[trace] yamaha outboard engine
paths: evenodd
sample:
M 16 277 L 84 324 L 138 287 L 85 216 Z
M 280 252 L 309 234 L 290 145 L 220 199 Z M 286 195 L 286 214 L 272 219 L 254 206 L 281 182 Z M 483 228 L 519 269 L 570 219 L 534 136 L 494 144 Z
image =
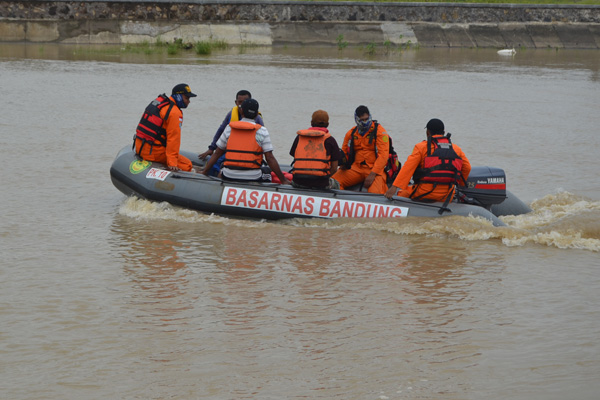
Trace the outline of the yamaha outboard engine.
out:
M 499 168 L 482 166 L 472 167 L 466 186 L 458 186 L 457 194 L 459 202 L 478 205 L 484 207 L 489 210 L 493 205 L 501 203 L 507 198 L 505 171 Z

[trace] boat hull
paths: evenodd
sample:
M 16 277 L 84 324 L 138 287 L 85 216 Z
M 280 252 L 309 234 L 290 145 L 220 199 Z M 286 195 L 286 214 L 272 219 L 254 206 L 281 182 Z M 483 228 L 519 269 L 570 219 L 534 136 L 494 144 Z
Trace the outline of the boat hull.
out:
M 414 217 L 436 217 L 454 215 L 484 217 L 497 226 L 505 225 L 493 213 L 486 208 L 474 205 L 451 202 L 443 212 L 441 203 L 423 203 L 400 197 L 389 200 L 381 195 L 355 191 L 299 189 L 291 186 L 272 183 L 244 182 L 233 182 L 192 172 L 173 172 L 166 170 L 163 164 L 140 160 L 128 145 L 119 152 L 110 169 L 111 180 L 116 188 L 128 196 L 135 196 L 152 201 L 165 202 L 181 207 L 214 214 L 247 218 L 275 220 L 289 218 L 387 218 Z M 191 157 L 195 157 L 193 153 L 181 152 Z

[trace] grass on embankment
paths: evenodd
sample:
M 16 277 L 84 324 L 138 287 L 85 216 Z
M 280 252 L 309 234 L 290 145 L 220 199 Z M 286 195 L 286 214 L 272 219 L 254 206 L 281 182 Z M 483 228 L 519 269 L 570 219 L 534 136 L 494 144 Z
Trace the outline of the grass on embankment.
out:
M 147 42 L 126 44 L 121 46 L 108 46 L 100 48 L 92 47 L 85 47 L 78 49 L 78 52 L 101 54 L 108 55 L 128 53 L 131 54 L 146 54 L 144 55 L 161 54 L 176 55 L 182 51 L 188 51 L 192 50 L 199 55 L 207 55 L 211 54 L 213 50 L 224 50 L 229 48 L 229 44 L 222 40 L 201 41 L 193 43 L 184 43 L 182 39 L 177 39 L 172 42 L 165 42 L 159 38 L 153 43 Z
M 213 50 L 223 50 L 228 48 L 229 44 L 222 40 L 199 41 L 194 43 L 184 43 L 182 39 L 176 39 L 172 42 L 164 42 L 160 38 L 153 44 L 146 42 L 139 44 L 127 44 L 123 50 L 127 52 L 143 52 L 147 54 L 164 52 L 165 47 L 168 55 L 175 55 L 184 50 L 192 50 L 199 55 L 206 55 L 211 54 Z

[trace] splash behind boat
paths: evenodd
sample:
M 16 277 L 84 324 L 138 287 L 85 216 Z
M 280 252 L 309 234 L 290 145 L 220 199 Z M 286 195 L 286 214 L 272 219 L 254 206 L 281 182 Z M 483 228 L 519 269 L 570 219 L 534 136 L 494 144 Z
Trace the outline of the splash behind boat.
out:
M 306 217 L 327 218 L 392 218 L 413 216 L 426 217 L 435 217 L 451 215 L 476 216 L 488 219 L 496 226 L 504 225 L 497 216 L 522 214 L 531 211 L 527 206 L 505 189 L 506 178 L 502 169 L 487 167 L 474 167 L 465 188 L 461 190 L 457 200 L 443 207 L 442 203 L 423 203 L 400 197 L 389 200 L 382 195 L 346 190 L 329 190 L 301 189 L 275 183 L 243 182 L 224 181 L 218 178 L 191 172 L 170 172 L 160 163 L 145 161 L 136 156 L 130 146 L 126 146 L 117 155 L 110 170 L 111 179 L 116 188 L 128 196 L 135 196 L 152 201 L 167 202 L 173 205 L 208 213 L 231 216 L 265 219 L 302 218 Z M 199 166 L 196 153 L 181 152 Z

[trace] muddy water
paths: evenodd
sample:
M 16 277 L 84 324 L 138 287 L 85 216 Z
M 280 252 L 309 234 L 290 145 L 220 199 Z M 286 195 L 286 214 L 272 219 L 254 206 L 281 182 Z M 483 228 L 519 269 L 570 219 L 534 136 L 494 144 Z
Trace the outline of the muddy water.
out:
M 0 154 L 4 166 L 0 228 L 0 316 L 2 397 L 17 399 L 143 398 L 264 399 L 320 398 L 325 399 L 595 399 L 600 389 L 599 301 L 600 189 L 597 128 L 600 124 L 600 53 L 593 51 L 518 51 L 514 57 L 501 57 L 492 50 L 417 50 L 365 53 L 365 49 L 306 48 L 234 49 L 209 56 L 116 54 L 80 47 L 4 45 L 0 46 L 0 86 L 5 96 L 3 117 L 0 121 Z M 365 103 L 391 135 L 402 160 L 423 137 L 427 119 L 440 117 L 474 164 L 505 168 L 509 189 L 535 209 L 531 215 L 503 218 L 509 227 L 496 228 L 476 219 L 463 218 L 350 221 L 293 220 L 280 223 L 232 220 L 123 197 L 110 183 L 108 168 L 117 151 L 130 140 L 141 112 L 150 98 L 186 81 L 198 95 L 184 113 L 183 148 L 203 151 L 241 88 L 249 89 L 259 102 L 279 160 L 287 164 L 294 133 L 308 124 L 312 111 L 322 107 L 330 113 L 330 129 L 339 142 L 352 125 L 355 106 Z

